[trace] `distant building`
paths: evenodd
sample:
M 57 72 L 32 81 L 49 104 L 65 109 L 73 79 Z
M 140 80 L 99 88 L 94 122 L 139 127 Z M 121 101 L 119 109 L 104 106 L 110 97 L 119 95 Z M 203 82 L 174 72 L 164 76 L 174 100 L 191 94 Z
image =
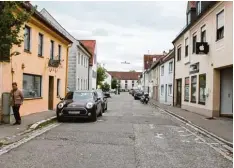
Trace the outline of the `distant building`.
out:
M 123 72 L 113 71 L 109 71 L 107 72 L 111 75 L 112 79 L 114 78 L 118 80 L 119 80 L 120 84 L 120 88 L 124 90 L 125 88 L 125 90 L 129 90 L 133 88 L 138 88 L 138 81 L 139 77 L 141 74 L 141 72 Z

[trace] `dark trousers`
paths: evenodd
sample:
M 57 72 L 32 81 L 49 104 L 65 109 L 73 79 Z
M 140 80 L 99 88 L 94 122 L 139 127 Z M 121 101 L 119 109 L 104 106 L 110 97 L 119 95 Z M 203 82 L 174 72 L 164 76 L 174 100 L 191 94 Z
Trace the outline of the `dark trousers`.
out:
M 19 111 L 20 107 L 20 105 L 15 105 L 11 108 L 13 108 L 13 111 L 15 119 L 17 123 L 22 121 L 21 120 L 21 119 Z

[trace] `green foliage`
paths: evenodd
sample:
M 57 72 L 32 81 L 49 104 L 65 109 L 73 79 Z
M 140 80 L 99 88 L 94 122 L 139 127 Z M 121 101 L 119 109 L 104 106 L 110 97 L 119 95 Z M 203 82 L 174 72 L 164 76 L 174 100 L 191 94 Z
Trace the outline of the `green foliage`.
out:
M 101 86 L 103 81 L 107 78 L 106 72 L 105 68 L 104 68 L 100 66 L 97 68 L 97 85 L 100 85 Z
M 26 2 L 18 1 L 0 1 L 0 52 L 0 61 L 8 61 L 10 60 L 10 56 L 19 55 L 20 53 L 14 50 L 11 54 L 10 51 L 11 50 L 13 45 L 15 45 L 20 46 L 23 41 L 23 36 L 19 36 L 21 35 L 19 34 L 24 23 L 28 21 L 30 17 L 33 13 L 35 11 L 36 7 L 34 7 L 30 10 L 28 11 L 21 7 L 22 8 L 18 8 L 24 4 Z M 23 10 L 18 10 L 21 9 Z
M 114 77 L 111 82 L 111 87 L 112 89 L 116 89 L 117 87 L 117 83 L 118 83 L 116 79 Z
M 105 91 L 109 91 L 110 89 L 110 85 L 109 84 L 105 82 L 101 87 L 101 88 L 105 93 Z

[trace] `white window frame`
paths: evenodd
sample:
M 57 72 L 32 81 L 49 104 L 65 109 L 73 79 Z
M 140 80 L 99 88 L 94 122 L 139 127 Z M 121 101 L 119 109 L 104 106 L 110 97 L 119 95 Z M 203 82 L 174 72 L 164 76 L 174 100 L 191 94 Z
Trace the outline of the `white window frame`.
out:
M 163 97 L 164 93 L 164 85 L 161 85 L 160 92 L 161 90 L 161 94 Z

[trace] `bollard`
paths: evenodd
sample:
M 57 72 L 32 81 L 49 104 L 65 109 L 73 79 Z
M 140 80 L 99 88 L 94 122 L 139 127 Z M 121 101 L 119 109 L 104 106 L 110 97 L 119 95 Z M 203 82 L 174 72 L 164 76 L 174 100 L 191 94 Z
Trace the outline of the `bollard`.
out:
M 6 92 L 2 94 L 2 109 L 3 119 L 3 123 L 9 124 L 14 122 L 13 112 L 11 107 L 10 104 L 10 93 Z

